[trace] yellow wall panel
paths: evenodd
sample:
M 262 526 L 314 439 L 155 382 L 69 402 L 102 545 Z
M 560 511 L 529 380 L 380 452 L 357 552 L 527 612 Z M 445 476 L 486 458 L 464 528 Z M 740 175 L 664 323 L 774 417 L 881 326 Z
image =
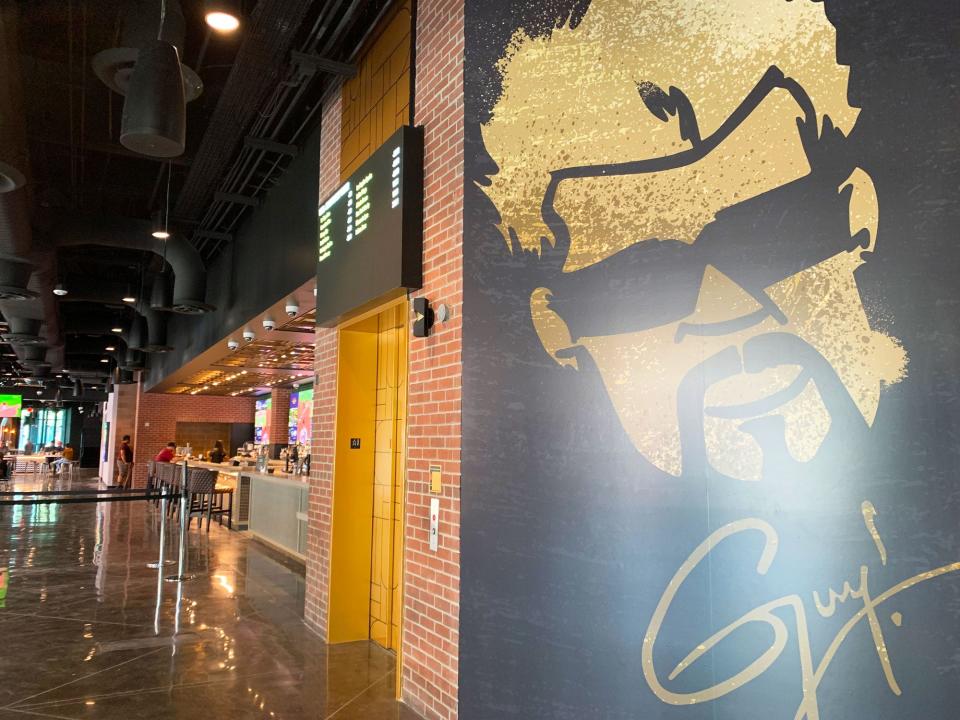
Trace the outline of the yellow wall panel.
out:
M 341 136 L 341 179 L 348 177 L 388 138 L 400 127 L 409 122 L 411 30 L 411 0 L 403 0 L 381 23 L 358 60 L 358 74 L 344 83 L 342 93 Z

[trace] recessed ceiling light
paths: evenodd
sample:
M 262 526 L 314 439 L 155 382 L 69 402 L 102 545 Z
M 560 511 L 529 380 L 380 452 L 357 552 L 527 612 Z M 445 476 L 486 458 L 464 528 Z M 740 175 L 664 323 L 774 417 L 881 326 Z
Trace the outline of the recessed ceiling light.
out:
M 136 298 L 130 295 L 127 295 L 122 298 L 122 302 L 129 303 L 134 303 L 136 300 Z
M 111 332 L 115 334 L 118 334 L 122 332 L 122 328 L 118 327 L 113 327 L 112 329 L 111 327 Z
M 101 358 L 100 361 L 102 363 L 108 363 L 109 361 L 109 359 L 107 358 Z
M 117 349 L 113 346 L 106 346 L 105 349 L 105 351 L 112 352 L 116 350 Z
M 60 296 L 64 296 L 68 294 L 68 290 L 67 290 L 62 283 L 58 283 L 53 289 L 53 294 Z

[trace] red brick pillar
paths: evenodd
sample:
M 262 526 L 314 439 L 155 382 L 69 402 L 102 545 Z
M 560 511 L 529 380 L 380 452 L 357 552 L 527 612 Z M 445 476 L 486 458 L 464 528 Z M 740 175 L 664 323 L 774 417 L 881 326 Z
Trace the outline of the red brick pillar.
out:
M 403 700 L 429 719 L 451 720 L 457 718 L 460 554 L 461 343 L 464 131 L 463 96 L 464 0 L 419 0 L 416 33 L 416 123 L 425 128 L 424 287 L 416 294 L 427 297 L 435 307 L 444 302 L 452 312 L 451 319 L 435 328 L 430 338 L 411 338 L 409 368 L 408 448 L 402 686 Z M 429 550 L 429 507 L 431 498 L 429 466 L 441 466 L 443 486 L 440 498 L 439 548 L 435 553 Z
M 271 446 L 286 446 L 289 441 L 289 406 L 291 390 L 287 388 L 274 388 L 271 392 L 271 417 L 270 442 Z
M 328 613 L 329 572 L 333 490 L 333 467 L 337 357 L 337 330 L 317 327 L 316 331 L 315 360 L 315 377 L 312 424 L 310 490 L 308 516 L 308 539 L 306 557 L 305 620 L 311 629 L 326 639 Z M 332 89 L 324 101 L 321 123 L 320 202 L 334 192 L 340 184 L 340 150 L 341 94 L 339 87 Z

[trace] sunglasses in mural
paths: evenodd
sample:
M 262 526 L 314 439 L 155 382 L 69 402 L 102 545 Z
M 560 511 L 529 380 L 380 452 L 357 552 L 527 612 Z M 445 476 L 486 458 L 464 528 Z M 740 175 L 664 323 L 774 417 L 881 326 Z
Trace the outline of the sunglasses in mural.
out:
M 832 76 L 804 66 L 803 83 L 771 63 L 746 83 L 751 63 L 727 73 L 738 81 L 706 89 L 701 78 L 689 95 L 662 58 L 637 67 L 631 83 L 632 104 L 625 99 L 626 82 L 619 82 L 618 99 L 597 95 L 598 108 L 579 121 L 537 117 L 556 105 L 524 87 L 523 75 L 544 58 L 517 55 L 505 66 L 504 93 L 483 133 L 485 144 L 500 168 L 486 191 L 502 215 L 502 231 L 513 247 L 538 250 L 545 280 L 531 295 L 531 316 L 545 350 L 560 364 L 596 366 L 624 428 L 637 448 L 656 467 L 674 476 L 707 470 L 741 480 L 762 480 L 765 467 L 799 467 L 815 458 L 833 430 L 847 433 L 873 424 L 883 386 L 900 380 L 906 372 L 906 355 L 898 341 L 872 327 L 853 274 L 875 248 L 880 208 L 870 175 L 852 160 L 847 138 L 857 114 L 844 100 L 845 77 L 831 61 Z M 521 119 L 526 132 L 533 122 L 554 133 L 535 142 L 516 136 Z M 813 30 L 833 33 L 823 16 Z M 544 191 L 535 205 L 531 191 L 539 185 Z M 557 161 L 583 158 L 588 161 L 558 166 Z

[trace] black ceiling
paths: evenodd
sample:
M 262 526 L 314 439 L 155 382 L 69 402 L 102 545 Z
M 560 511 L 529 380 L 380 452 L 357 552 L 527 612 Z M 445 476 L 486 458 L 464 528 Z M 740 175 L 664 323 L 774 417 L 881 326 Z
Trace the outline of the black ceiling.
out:
M 54 235 L 69 233 L 72 221 L 108 217 L 112 223 L 143 223 L 153 211 L 169 206 L 172 229 L 194 246 L 198 264 L 208 263 L 231 243 L 233 231 L 281 176 L 293 153 L 264 150 L 262 140 L 293 149 L 318 122 L 319 101 L 333 76 L 345 70 L 389 0 L 244 0 L 241 30 L 230 36 L 209 32 L 203 20 L 203 0 L 180 0 L 186 31 L 180 60 L 197 72 L 203 83 L 203 94 L 187 105 L 186 152 L 170 161 L 137 155 L 119 144 L 123 97 L 110 89 L 95 75 L 91 60 L 102 51 L 119 46 L 126 12 L 155 12 L 161 0 L 18 0 L 17 34 L 27 152 L 29 205 L 34 237 L 55 256 L 49 273 L 70 292 L 54 304 L 57 322 L 44 321 L 51 373 L 82 366 L 91 377 L 97 371 L 114 370 L 124 357 L 122 346 L 106 365 L 88 357 L 97 347 L 118 346 L 131 338 L 111 335 L 110 327 L 130 327 L 137 315 L 120 298 L 130 292 L 146 300 L 157 275 L 165 270 L 168 284 L 171 267 L 155 252 L 113 241 L 109 246 L 64 244 Z M 23 362 L 23 353 L 15 346 L 0 346 L 0 380 L 36 375 Z M 319 69 L 297 61 L 297 52 L 332 61 L 332 68 Z M 10 303 L 3 304 L 4 316 L 10 315 Z

